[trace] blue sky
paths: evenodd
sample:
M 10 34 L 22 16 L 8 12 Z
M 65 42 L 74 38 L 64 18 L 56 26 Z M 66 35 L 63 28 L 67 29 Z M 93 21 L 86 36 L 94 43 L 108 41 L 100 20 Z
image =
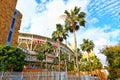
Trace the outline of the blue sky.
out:
M 95 49 L 94 50 L 98 56 L 102 60 L 104 60 L 101 62 L 105 63 L 105 58 L 103 55 L 97 54 L 102 47 L 106 45 L 113 45 L 117 44 L 120 39 L 120 17 L 118 14 L 120 11 L 120 0 L 18 0 L 16 8 L 21 12 L 23 16 L 21 25 L 20 32 L 25 32 L 42 35 L 44 36 L 51 37 L 52 32 L 55 30 L 55 25 L 58 23 L 64 24 L 64 22 L 60 17 L 63 13 L 64 15 L 64 10 L 68 10 L 72 9 L 76 6 L 81 7 L 81 11 L 82 11 L 86 12 L 87 16 L 86 17 L 86 28 L 79 28 L 81 29 L 77 32 L 76 32 L 78 44 L 78 48 L 80 43 L 81 45 L 83 37 L 84 38 L 87 38 L 94 41 L 95 45 Z M 73 36 L 71 33 L 68 39 L 69 42 L 73 43 Z

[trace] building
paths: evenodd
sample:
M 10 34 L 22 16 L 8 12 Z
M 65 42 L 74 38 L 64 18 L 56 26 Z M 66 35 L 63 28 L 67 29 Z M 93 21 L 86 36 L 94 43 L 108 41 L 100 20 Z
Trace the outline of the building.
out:
M 16 46 L 17 44 L 18 37 L 19 33 L 18 31 L 20 28 L 21 21 L 22 15 L 17 9 L 16 11 L 16 6 L 17 0 L 0 0 L 0 45 L 9 45 Z
M 41 44 L 47 40 L 48 41 L 56 48 L 56 50 L 54 54 L 48 54 L 47 62 L 45 59 L 43 62 L 45 62 L 46 64 L 46 62 L 49 64 L 53 63 L 53 59 L 58 55 L 57 49 L 59 48 L 57 48 L 58 46 L 59 45 L 50 38 L 43 36 L 34 34 L 26 33 L 19 33 L 18 40 L 18 47 L 22 48 L 27 54 L 27 59 L 26 57 L 27 65 L 26 64 L 27 68 L 34 68 L 38 69 L 40 66 L 40 62 L 36 57 L 37 53 L 35 51 L 39 48 Z M 61 43 L 60 49 L 62 49 L 60 50 L 68 54 L 68 57 L 70 61 L 71 56 L 73 53 L 71 49 L 66 46 L 66 45 Z

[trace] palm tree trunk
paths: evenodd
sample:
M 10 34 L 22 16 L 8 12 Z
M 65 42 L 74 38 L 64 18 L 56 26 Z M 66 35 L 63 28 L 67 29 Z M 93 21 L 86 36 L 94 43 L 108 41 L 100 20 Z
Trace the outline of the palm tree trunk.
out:
M 88 53 L 88 60 L 90 64 L 90 72 L 92 79 L 93 80 L 94 80 L 92 74 L 92 67 L 89 54 L 90 54 L 89 50 L 87 53 Z
M 41 60 L 40 64 L 41 70 L 42 68 L 42 62 Z
M 73 20 L 72 25 L 72 26 L 74 37 L 74 44 L 75 50 L 76 60 L 76 64 L 78 72 L 78 80 L 80 80 L 80 74 L 79 65 L 78 58 L 77 47 L 77 43 L 75 30 L 75 22 Z
M 60 38 L 58 36 L 58 52 L 59 64 L 59 80 L 61 79 L 60 76 L 60 62 L 61 64 L 60 55 Z
M 47 61 L 48 53 L 46 51 L 46 71 L 47 69 L 47 63 L 48 59 Z
M 46 68 L 47 76 L 47 80 L 48 80 L 48 59 L 47 61 L 48 56 L 48 52 L 46 52 Z
M 67 63 L 65 59 L 65 69 L 67 75 Z

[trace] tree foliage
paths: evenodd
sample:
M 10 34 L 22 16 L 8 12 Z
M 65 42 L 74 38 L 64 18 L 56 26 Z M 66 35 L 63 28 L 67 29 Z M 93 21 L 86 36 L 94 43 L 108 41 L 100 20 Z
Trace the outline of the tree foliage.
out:
M 99 59 L 95 56 L 89 58 L 90 62 L 86 60 L 88 59 L 86 58 L 82 58 L 80 62 L 80 67 L 81 71 L 90 71 L 92 69 L 93 70 L 98 69 L 102 69 L 102 64 Z
M 41 68 L 42 66 L 43 59 L 44 61 L 46 58 L 46 54 L 54 54 L 54 50 L 55 50 L 54 46 L 51 46 L 53 45 L 49 42 L 47 41 L 41 44 L 41 46 L 36 50 L 37 54 L 38 52 L 37 59 L 41 61 Z
M 85 52 L 90 53 L 93 49 L 95 46 L 95 45 L 92 40 L 87 39 L 83 39 L 83 43 L 81 44 L 80 45 L 80 46 L 82 50 L 83 51 L 87 51 Z
M 68 61 L 68 54 L 66 53 L 61 51 L 60 57 L 62 61 L 63 59 L 63 62 L 66 58 Z
M 38 50 L 36 50 L 38 53 L 37 58 L 41 61 L 43 61 L 46 57 L 46 53 L 45 55 L 46 52 L 50 54 L 54 53 L 55 48 L 54 48 L 50 42 L 46 41 L 47 42 L 42 43 L 40 47 L 39 46 Z
M 73 32 L 79 30 L 80 26 L 85 26 L 85 18 L 86 14 L 84 12 L 80 12 L 80 8 L 76 7 L 75 8 L 70 10 L 70 11 L 65 10 L 64 14 L 65 13 L 64 17 L 65 15 L 65 26 L 66 30 L 71 31 L 69 32 Z
M 56 24 L 56 32 L 55 30 L 52 34 L 52 38 L 54 41 L 58 41 L 61 42 L 65 39 L 66 40 L 68 35 L 67 32 L 63 27 L 64 26 L 60 24 Z
M 90 71 L 91 70 L 90 67 L 90 62 L 86 61 L 88 60 L 84 58 L 82 58 L 80 64 L 80 70 L 83 71 Z
M 101 51 L 101 53 L 105 55 L 107 58 L 108 65 L 109 77 L 108 75 L 109 79 L 113 79 L 114 80 L 119 77 L 120 77 L 120 45 L 115 45 L 117 46 L 110 46 L 104 47 Z
M 22 71 L 23 67 L 25 63 L 25 58 L 26 56 L 24 52 L 18 48 L 17 47 L 9 46 L 0 46 L 0 71 Z
M 74 61 L 69 61 L 71 62 L 67 62 L 67 70 L 70 71 L 74 71 L 74 67 L 75 63 Z
M 53 64 L 58 64 L 59 62 L 59 61 L 58 57 L 55 57 L 53 61 Z

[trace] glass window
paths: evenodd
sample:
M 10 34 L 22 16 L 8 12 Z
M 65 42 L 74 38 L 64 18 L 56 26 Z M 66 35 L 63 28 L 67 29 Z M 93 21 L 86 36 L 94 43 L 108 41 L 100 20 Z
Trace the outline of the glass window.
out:
M 12 37 L 12 31 L 9 32 L 8 41 L 6 42 L 10 42 Z
M 14 15 L 15 17 L 17 14 L 17 10 L 15 10 Z
M 15 18 L 13 18 L 11 26 L 11 29 L 15 28 L 14 27 L 15 22 Z

